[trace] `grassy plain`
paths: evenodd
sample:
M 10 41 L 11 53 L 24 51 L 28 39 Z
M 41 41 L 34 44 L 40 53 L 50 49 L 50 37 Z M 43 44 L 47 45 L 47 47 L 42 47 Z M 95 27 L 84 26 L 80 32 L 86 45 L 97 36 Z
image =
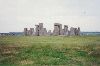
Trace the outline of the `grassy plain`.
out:
M 100 36 L 72 36 L 74 37 L 70 36 L 69 37 L 63 36 L 44 36 L 46 37 L 40 36 L 32 36 L 34 37 L 26 36 L 1 36 L 0 39 L 0 66 L 100 66 Z

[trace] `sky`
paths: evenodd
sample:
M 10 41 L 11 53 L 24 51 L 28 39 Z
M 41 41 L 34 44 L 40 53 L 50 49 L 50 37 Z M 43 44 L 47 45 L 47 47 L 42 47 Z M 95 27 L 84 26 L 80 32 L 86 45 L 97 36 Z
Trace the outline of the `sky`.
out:
M 81 31 L 99 31 L 100 33 L 100 0 L 0 0 L 0 32 L 20 32 L 24 30 L 22 29 L 26 27 L 29 28 L 35 28 L 35 25 L 39 23 L 44 23 L 44 27 L 48 29 L 46 30 L 53 30 L 54 28 L 54 23 L 61 23 L 63 25 L 67 25 L 70 27 L 68 28 L 73 27 L 80 27 L 81 29 Z

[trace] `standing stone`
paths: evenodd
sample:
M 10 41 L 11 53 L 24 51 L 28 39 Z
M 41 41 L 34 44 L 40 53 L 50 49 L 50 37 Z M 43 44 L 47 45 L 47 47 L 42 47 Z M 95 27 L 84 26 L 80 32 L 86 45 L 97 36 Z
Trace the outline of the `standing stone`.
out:
M 56 23 L 54 23 L 54 29 L 53 34 L 56 35 L 63 35 L 63 33 L 62 24 Z
M 68 26 L 66 25 L 64 25 L 64 32 L 67 32 L 68 30 Z
M 59 27 L 58 26 L 54 26 L 54 28 L 53 35 L 56 36 L 60 34 L 59 29 Z
M 43 36 L 44 34 L 44 32 L 43 23 L 39 23 L 39 36 Z
M 66 25 L 64 25 L 64 35 L 68 36 L 68 26 Z
M 42 36 L 44 32 L 43 25 L 43 23 L 39 23 L 39 36 Z
M 27 36 L 28 34 L 28 29 L 26 28 L 24 28 L 24 35 Z
M 43 27 L 43 23 L 39 23 L 39 29 L 40 31 Z
M 58 35 L 63 35 L 64 32 L 62 28 L 62 24 L 60 24 L 58 25 L 60 34 Z
M 71 27 L 70 30 L 70 35 L 73 36 L 75 35 L 75 28 Z
M 30 34 L 30 30 L 28 30 L 27 33 L 28 36 L 32 35 Z
M 34 35 L 34 28 L 30 28 L 30 35 Z
M 74 28 L 74 31 L 75 35 L 78 35 L 77 28 Z
M 39 36 L 43 36 L 44 30 L 42 27 L 41 31 L 39 28 Z
M 78 27 L 78 31 L 77 32 L 79 36 L 80 34 L 80 27 Z
M 35 25 L 36 27 L 36 28 L 35 31 L 36 29 L 35 35 L 38 36 L 39 36 L 39 25 Z
M 64 29 L 60 29 L 60 35 L 64 35 Z
M 47 31 L 46 28 L 43 28 L 43 35 L 46 36 L 47 35 Z

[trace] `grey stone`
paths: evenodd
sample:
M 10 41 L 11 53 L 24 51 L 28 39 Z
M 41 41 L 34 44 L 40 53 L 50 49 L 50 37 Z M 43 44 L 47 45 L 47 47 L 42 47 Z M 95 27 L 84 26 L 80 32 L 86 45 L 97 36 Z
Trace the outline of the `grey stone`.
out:
M 64 35 L 64 29 L 60 29 L 60 35 Z
M 43 28 L 43 23 L 39 23 L 39 25 L 36 25 L 36 30 L 35 35 L 38 36 L 42 36 L 47 35 L 47 31 L 46 28 Z
M 43 23 L 39 23 L 39 29 L 40 31 L 43 27 Z
M 76 35 L 80 35 L 80 27 L 77 28 L 71 27 L 69 32 L 68 27 L 67 25 L 64 25 L 64 29 L 62 29 L 62 24 L 58 23 L 54 23 L 54 27 L 53 34 L 50 29 L 47 33 L 46 27 L 45 29 L 43 26 L 43 23 L 39 23 L 39 25 L 35 25 L 36 27 L 34 31 L 34 28 L 30 28 L 30 30 L 29 30 L 26 28 L 24 28 L 24 34 L 25 36 L 30 35 L 30 36 L 34 35 L 39 36 L 43 36 L 50 35 L 48 36 L 55 35 L 53 36 L 63 35 L 67 36 L 71 35 L 72 36 Z
M 54 28 L 53 35 L 56 36 L 60 34 L 59 29 L 59 27 L 58 26 L 54 26 Z
M 46 36 L 47 35 L 47 31 L 46 28 L 42 28 L 39 32 L 39 36 Z
M 78 27 L 79 28 L 75 28 L 71 27 L 70 29 L 70 33 L 71 37 L 73 35 L 80 35 L 80 28 Z
M 30 36 L 34 35 L 34 28 L 30 28 L 29 33 L 29 35 L 32 35 Z
M 43 35 L 46 36 L 47 35 L 47 31 L 46 28 L 43 28 Z
M 77 34 L 80 35 L 80 27 L 78 27 Z
M 75 28 L 71 27 L 70 30 L 70 35 L 73 36 L 75 35 Z
M 43 36 L 44 30 L 42 27 L 41 31 L 39 28 L 39 36 Z
M 27 36 L 28 34 L 28 29 L 26 28 L 24 28 L 24 35 Z
M 77 28 L 74 28 L 74 31 L 75 35 L 78 35 Z
M 36 29 L 35 35 L 38 36 L 39 36 L 39 25 L 35 25 L 36 27 L 36 28 L 35 31 Z
M 63 35 L 62 24 L 58 23 L 54 23 L 54 28 L 53 35 Z
M 32 35 L 30 34 L 30 30 L 28 30 L 27 33 L 28 36 Z
M 64 35 L 68 36 L 68 26 L 66 25 L 64 25 Z

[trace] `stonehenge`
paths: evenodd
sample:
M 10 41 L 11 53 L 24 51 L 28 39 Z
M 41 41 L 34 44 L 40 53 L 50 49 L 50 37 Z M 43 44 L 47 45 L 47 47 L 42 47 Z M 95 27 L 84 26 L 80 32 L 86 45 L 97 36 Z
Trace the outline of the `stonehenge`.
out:
M 47 31 L 47 29 L 43 27 L 43 23 L 39 23 L 38 25 L 35 25 L 35 31 L 34 28 L 30 28 L 30 30 L 27 29 L 29 28 L 24 28 L 24 32 L 23 32 L 25 36 L 57 36 L 61 35 L 68 36 L 79 36 L 80 34 L 80 27 L 77 28 L 71 27 L 69 31 L 68 26 L 69 25 L 64 25 L 64 29 L 62 26 L 62 24 L 58 23 L 54 23 L 54 30 L 52 32 L 51 30 Z

